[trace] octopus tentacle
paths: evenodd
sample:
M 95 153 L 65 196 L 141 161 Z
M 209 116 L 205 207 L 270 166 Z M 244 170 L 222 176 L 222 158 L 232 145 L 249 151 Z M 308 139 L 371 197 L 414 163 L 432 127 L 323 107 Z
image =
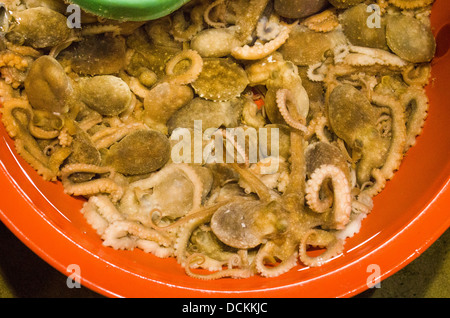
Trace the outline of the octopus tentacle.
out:
M 319 62 L 308 66 L 307 75 L 309 80 L 313 81 L 314 82 L 323 82 L 325 79 L 326 74 L 328 67 L 327 69 L 327 64 L 322 62 Z
M 103 148 L 107 148 L 124 137 L 138 130 L 147 129 L 149 128 L 146 125 L 141 123 L 132 123 L 128 124 L 123 124 L 119 126 L 115 127 L 110 127 L 102 129 L 90 137 L 93 143 L 94 143 L 95 147 L 99 149 Z
M 339 59 L 335 55 L 335 59 L 337 63 L 343 63 L 347 65 L 358 66 L 368 66 L 376 64 L 402 68 L 406 66 L 407 62 L 401 58 L 394 54 L 386 51 L 382 49 L 370 48 L 350 45 L 348 48 L 347 54 L 344 53 L 340 55 Z
M 175 84 L 182 85 L 189 84 L 193 82 L 197 79 L 201 72 L 203 68 L 203 59 L 196 51 L 188 49 L 190 50 L 184 50 L 179 53 L 172 58 L 166 65 L 166 73 L 169 77 L 168 81 Z M 185 71 L 181 74 L 176 74 L 174 70 L 176 65 L 184 60 L 190 60 L 190 65 L 189 69 Z
M 22 71 L 26 70 L 29 67 L 30 61 L 19 54 L 14 52 L 8 51 L 3 51 L 0 55 L 0 68 L 3 67 L 12 67 Z
M 313 118 L 309 123 L 307 127 L 308 131 L 306 135 L 305 134 L 305 139 L 308 140 L 314 135 L 322 142 L 330 143 L 330 142 L 327 136 L 325 135 L 324 130 L 329 125 L 328 120 L 325 116 L 321 115 Z
M 160 230 L 165 230 L 165 231 L 174 229 L 183 225 L 195 219 L 206 217 L 211 217 L 214 212 L 219 208 L 224 205 L 225 205 L 231 201 L 225 200 L 225 201 L 219 202 L 211 206 L 203 207 L 195 211 L 190 212 L 189 214 L 185 216 L 170 224 L 171 225 L 161 226 L 157 225 L 152 222 L 151 222 L 150 226 L 155 229 Z
M 249 278 L 255 274 L 255 270 L 251 267 L 239 268 L 229 268 L 220 270 L 214 273 L 205 274 L 193 273 L 191 269 L 192 265 L 201 265 L 207 260 L 204 254 L 196 253 L 191 255 L 187 258 L 186 263 L 185 270 L 187 275 L 194 278 L 205 280 L 214 280 L 227 277 L 236 278 Z
M 298 113 L 293 116 L 297 117 L 294 119 L 290 112 L 293 110 L 287 107 L 288 101 L 293 101 L 293 97 L 291 92 L 287 89 L 279 89 L 276 94 L 276 102 L 281 115 L 288 125 L 293 128 L 301 131 L 308 134 L 308 129 L 305 125 L 306 119 L 301 117 Z M 295 109 L 297 107 L 291 107 Z
M 372 171 L 372 175 L 376 180 L 375 184 L 371 187 L 363 191 L 368 195 L 373 196 L 380 192 L 384 188 L 386 181 L 391 179 L 393 177 L 394 173 L 399 167 L 403 158 L 406 142 L 407 135 L 403 108 L 400 101 L 391 96 L 381 95 L 377 93 L 373 93 L 372 102 L 377 105 L 383 107 L 387 107 L 390 109 L 392 120 L 392 136 L 391 145 L 385 163 L 381 169 L 376 169 Z
M 32 121 L 33 113 L 30 105 L 26 100 L 18 99 L 12 99 L 5 102 L 2 111 L 2 120 L 5 126 L 6 130 L 10 137 L 15 139 L 15 148 L 19 155 L 23 157 L 45 180 L 52 181 L 56 181 L 57 173 L 49 168 L 49 159 L 45 154 L 29 131 L 30 124 Z
M 273 53 L 281 47 L 287 40 L 291 31 L 292 27 L 281 23 L 281 29 L 277 37 L 270 41 L 264 44 L 258 43 L 251 47 L 247 45 L 241 47 L 237 47 L 232 49 L 231 54 L 234 58 L 242 60 L 256 60 L 261 59 Z
M 120 213 L 116 207 L 107 196 L 103 195 L 91 196 L 88 201 L 84 203 L 81 212 L 85 217 L 87 222 L 96 230 L 99 235 L 103 235 L 107 227 L 112 223 L 119 220 L 124 220 L 124 216 Z
M 103 240 L 104 240 L 103 245 L 112 247 L 115 249 L 133 250 L 137 245 L 140 240 L 156 242 L 161 245 L 166 246 L 170 246 L 170 239 L 164 235 L 154 230 L 136 222 L 125 220 L 116 220 L 106 228 L 102 236 Z
M 30 122 L 29 130 L 30 134 L 34 137 L 40 139 L 53 139 L 58 137 L 60 133 L 60 131 L 58 130 L 46 130 L 34 125 L 31 123 Z
M 281 261 L 281 263 L 273 267 L 267 267 L 265 264 L 265 260 L 268 258 L 273 258 L 273 250 L 275 246 L 274 242 L 270 241 L 260 248 L 255 258 L 255 265 L 257 270 L 259 274 L 265 277 L 275 277 L 283 274 L 287 272 L 295 266 L 297 265 L 298 253 L 297 251 L 293 251 L 291 255 L 285 259 Z
M 208 5 L 208 6 L 205 10 L 203 16 L 205 22 L 210 26 L 214 28 L 224 28 L 226 27 L 226 23 L 224 22 L 220 22 L 212 21 L 210 17 L 211 11 L 215 8 L 220 6 L 224 4 L 224 0 L 217 0 Z
M 320 266 L 330 259 L 336 256 L 343 251 L 344 241 L 339 239 L 336 239 L 331 243 L 327 246 L 327 250 L 318 256 L 312 257 L 307 254 L 308 239 L 312 235 L 316 234 L 316 230 L 313 229 L 305 233 L 300 243 L 299 252 L 299 257 L 302 263 L 307 266 L 314 267 Z
M 434 0 L 389 0 L 390 3 L 400 8 L 401 9 L 414 9 L 424 7 L 433 3 Z
M 279 23 L 279 19 L 277 17 L 271 16 L 270 19 L 265 16 L 263 16 L 259 21 L 256 28 L 256 34 L 259 40 L 264 41 L 270 41 L 276 38 L 280 32 L 282 27 Z
M 335 10 L 328 9 L 318 14 L 312 16 L 306 19 L 301 23 L 309 29 L 316 32 L 329 32 L 335 30 L 339 25 L 339 21 L 337 15 L 335 14 Z
M 175 252 L 175 256 L 178 263 L 184 266 L 188 265 L 187 260 L 188 259 L 187 254 L 187 246 L 192 233 L 197 227 L 204 223 L 209 222 L 215 210 L 210 213 L 203 214 L 196 218 L 192 219 L 185 223 L 183 227 L 178 231 L 178 235 L 174 244 Z
M 245 180 L 246 184 L 250 185 L 251 189 L 257 194 L 261 201 L 268 202 L 279 196 L 275 192 L 268 188 L 262 181 L 254 172 L 249 169 L 243 168 L 237 163 L 232 163 L 233 168 L 239 173 L 240 177 Z
M 38 174 L 42 176 L 44 180 L 51 181 L 57 181 L 57 174 L 48 167 L 48 159 L 44 155 L 37 144 L 35 144 L 35 140 L 24 141 L 20 138 L 15 139 L 15 146 L 17 153 L 35 169 Z
M 405 67 L 405 68 L 402 73 L 402 77 L 405 82 L 406 83 L 411 86 L 415 85 L 423 87 L 424 86 L 428 84 L 431 76 L 431 68 L 430 64 L 422 64 L 418 66 L 417 66 L 413 64 L 408 65 L 410 66 Z
M 406 151 L 416 143 L 416 137 L 421 134 L 427 115 L 428 109 L 428 98 L 422 88 L 410 87 L 405 93 L 401 95 L 400 100 L 406 111 L 408 107 L 412 107 L 411 112 L 407 121 L 407 134 L 406 138 L 405 151 Z
M 200 208 L 202 203 L 203 189 L 202 181 L 195 170 L 187 164 L 172 164 L 174 165 L 167 166 L 163 169 L 153 174 L 149 177 L 130 184 L 125 192 L 121 201 L 121 210 L 128 215 L 138 215 L 140 210 L 147 208 L 145 207 L 140 207 L 135 198 L 136 197 L 135 190 L 151 189 L 157 186 L 160 182 L 165 180 L 175 171 L 181 171 L 192 183 L 193 187 L 192 208 L 187 213 L 187 215 L 196 211 Z M 138 218 L 145 217 L 147 220 L 139 220 L 143 223 L 152 223 L 151 220 L 152 215 L 147 215 L 145 212 L 145 216 L 137 216 Z M 149 212 L 154 213 L 154 210 Z
M 156 242 L 148 240 L 140 239 L 136 241 L 136 247 L 142 250 L 146 253 L 150 253 L 160 258 L 167 258 L 173 256 L 174 250 L 172 247 L 168 247 L 162 246 Z
M 112 202 L 118 202 L 124 193 L 124 188 L 116 179 L 116 174 L 113 168 L 86 164 L 81 164 L 71 164 L 64 166 L 61 170 L 61 179 L 65 193 L 75 196 L 89 196 L 104 193 L 110 194 Z M 91 180 L 86 182 L 77 183 L 71 182 L 70 176 L 75 173 L 93 173 L 99 175 L 109 175 L 106 177 Z
M 351 203 L 352 203 L 350 187 L 345 173 L 335 166 L 329 165 L 322 165 L 321 167 L 315 170 L 307 182 L 306 193 L 306 200 L 311 209 L 319 213 L 325 212 L 329 207 L 329 202 L 321 202 L 319 195 L 320 189 L 325 179 L 331 178 L 334 191 L 333 209 L 334 217 L 333 226 L 338 229 L 341 229 L 348 223 L 351 211 Z
M 173 17 L 173 24 L 172 33 L 175 40 L 182 42 L 191 40 L 195 35 L 203 29 L 204 22 L 203 17 L 204 5 L 200 5 L 193 7 L 190 13 L 191 23 L 188 27 L 187 25 L 188 23 L 185 19 L 182 11 L 176 12 Z

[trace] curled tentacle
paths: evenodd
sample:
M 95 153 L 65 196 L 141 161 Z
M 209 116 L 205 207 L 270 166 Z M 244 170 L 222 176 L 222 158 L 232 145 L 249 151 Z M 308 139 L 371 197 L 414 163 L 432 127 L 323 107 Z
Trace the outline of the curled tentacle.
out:
M 276 38 L 264 44 L 257 43 L 251 47 L 246 45 L 232 49 L 231 55 L 237 59 L 246 60 L 256 60 L 261 59 L 273 53 L 281 47 L 287 40 L 289 36 L 291 30 L 291 26 L 282 25 L 279 33 Z
M 212 11 L 216 8 L 220 8 L 224 4 L 224 0 L 217 0 L 213 2 L 205 9 L 203 16 L 205 22 L 210 26 L 214 28 L 224 28 L 226 27 L 226 23 L 222 21 L 212 21 L 210 16 Z
M 405 146 L 406 146 L 407 135 L 403 108 L 400 102 L 396 99 L 390 96 L 387 96 L 374 93 L 372 101 L 377 105 L 383 107 L 388 107 L 390 110 L 390 114 L 392 118 L 392 130 L 391 145 L 384 164 L 380 169 L 374 169 L 372 172 L 372 177 L 374 177 L 376 181 L 374 185 L 363 191 L 369 195 L 373 196 L 380 192 L 384 188 L 386 181 L 391 179 L 393 176 L 395 171 L 399 168 L 404 155 Z
M 191 219 L 183 225 L 178 232 L 177 238 L 174 245 L 175 251 L 175 255 L 178 263 L 182 265 L 183 267 L 190 266 L 187 262 L 188 257 L 187 252 L 187 246 L 192 233 L 197 227 L 204 223 L 209 222 L 215 210 L 214 210 L 209 213 L 203 213 L 196 218 Z
M 302 263 L 307 266 L 314 267 L 323 265 L 327 261 L 332 258 L 336 256 L 343 251 L 344 241 L 336 238 L 327 247 L 326 251 L 318 256 L 312 257 L 307 254 L 307 249 L 309 237 L 316 234 L 316 230 L 314 229 L 307 232 L 303 237 L 300 243 L 299 253 L 299 257 Z
M 336 63 L 342 63 L 346 65 L 358 66 L 362 66 L 383 65 L 400 68 L 407 66 L 407 62 L 398 56 L 385 50 L 381 49 L 371 48 L 356 46 L 349 46 L 347 51 L 335 56 Z
M 343 228 L 348 223 L 351 211 L 351 204 L 352 202 L 349 183 L 345 173 L 335 166 L 329 165 L 324 165 L 315 170 L 311 177 L 307 182 L 306 198 L 307 202 L 311 209 L 319 213 L 322 213 L 328 210 L 330 201 L 323 202 L 319 197 L 320 189 L 325 179 L 331 178 L 334 192 L 333 201 L 333 211 L 334 217 L 333 226 L 338 229 Z
M 181 85 L 189 84 L 193 82 L 197 79 L 201 72 L 203 67 L 203 60 L 201 56 L 197 52 L 193 50 L 184 50 L 179 53 L 172 58 L 166 65 L 166 73 L 169 77 L 168 82 Z M 185 60 L 190 61 L 190 67 L 182 73 L 178 75 L 175 71 L 175 68 L 180 62 Z
M 26 100 L 18 99 L 12 99 L 5 102 L 2 111 L 2 120 L 9 135 L 15 139 L 15 147 L 18 154 L 24 158 L 45 180 L 54 181 L 57 179 L 59 166 L 55 165 L 56 161 L 54 161 L 53 170 L 50 166 L 50 158 L 46 156 L 35 139 L 30 132 L 29 127 L 32 126 L 33 116 L 33 112 L 30 105 Z
M 296 112 L 297 106 L 292 107 L 288 107 L 288 102 L 293 102 L 293 98 L 291 92 L 287 89 L 279 89 L 276 94 L 276 99 L 277 105 L 281 115 L 288 125 L 295 129 L 299 130 L 307 134 L 308 129 L 305 125 L 307 120 L 298 114 L 291 115 L 292 108 Z
M 304 25 L 311 30 L 317 32 L 329 32 L 335 30 L 339 25 L 339 21 L 337 16 L 333 10 L 329 9 L 313 16 L 309 17 L 302 22 L 302 25 Z
M 176 40 L 182 42 L 191 40 L 195 35 L 203 29 L 203 23 L 204 25 L 203 17 L 204 5 L 198 5 L 193 8 L 190 12 L 190 17 L 191 21 L 190 24 L 185 20 L 183 11 L 179 11 L 174 14 L 173 19 L 173 24 L 172 33 L 175 39 Z
M 116 179 L 117 175 L 113 169 L 109 167 L 103 167 L 87 164 L 70 164 L 63 167 L 61 171 L 61 178 L 65 193 L 75 196 L 90 196 L 105 193 L 110 194 L 112 202 L 117 202 L 122 196 L 125 191 L 120 179 Z M 78 183 L 72 181 L 70 177 L 74 174 L 78 174 L 79 173 L 93 173 L 97 175 L 104 176 L 100 178 Z
M 428 108 L 428 98 L 422 88 L 410 87 L 405 93 L 401 95 L 400 100 L 406 112 L 408 112 L 408 118 L 406 118 L 406 122 L 407 126 L 406 131 L 407 136 L 406 137 L 405 151 L 412 147 L 416 142 L 416 138 L 421 132 L 427 116 Z
M 280 263 L 272 267 L 266 266 L 266 260 L 273 260 L 274 250 L 276 247 L 274 242 L 268 242 L 261 248 L 259 250 L 255 258 L 255 265 L 257 270 L 262 276 L 267 277 L 275 277 L 283 274 L 287 272 L 297 265 L 298 254 L 297 251 L 293 251 L 292 254 L 285 259 Z
M 103 245 L 113 247 L 114 249 L 125 250 L 132 250 L 137 247 L 140 241 L 147 241 L 154 242 L 166 247 L 170 245 L 170 239 L 163 234 L 136 222 L 124 220 L 117 220 L 110 224 L 105 230 L 102 236 L 103 240 L 104 240 Z
M 430 64 L 424 64 L 418 65 L 410 64 L 404 69 L 402 73 L 402 77 L 405 82 L 406 83 L 411 86 L 416 85 L 422 87 L 428 84 L 431 76 L 431 68 Z
M 183 164 L 173 164 L 166 167 L 147 178 L 131 183 L 126 190 L 121 201 L 121 211 L 130 219 L 134 219 L 146 225 L 152 226 L 152 217 L 155 211 L 155 208 L 170 217 L 181 217 L 189 214 L 199 209 L 202 205 L 203 191 L 203 182 L 195 170 L 190 166 Z M 171 207 L 169 202 L 162 200 L 161 196 L 167 196 L 169 193 L 160 193 L 159 186 L 162 185 L 162 189 L 166 191 L 170 190 L 171 188 L 167 188 L 167 180 L 175 180 L 183 187 L 191 187 L 192 192 L 186 192 L 189 197 L 189 202 L 182 201 L 187 206 L 179 207 L 175 210 Z M 179 192 L 177 199 L 183 200 L 184 192 Z M 172 188 L 172 190 L 185 191 L 187 189 L 180 188 Z M 161 205 L 171 210 L 165 212 Z
M 236 278 L 249 278 L 255 274 L 255 270 L 249 267 L 247 268 L 229 268 L 220 270 L 214 273 L 202 274 L 192 272 L 191 268 L 194 264 L 198 266 L 204 263 L 206 259 L 204 255 L 197 253 L 190 255 L 186 261 L 185 271 L 187 275 L 191 277 L 203 280 L 214 280 L 227 277 Z
M 107 227 L 112 223 L 119 220 L 124 220 L 124 216 L 120 213 L 116 207 L 107 196 L 103 195 L 91 196 L 88 201 L 84 203 L 83 207 L 81 210 L 87 221 L 97 232 L 99 235 L 103 235 Z
M 258 39 L 262 41 L 269 41 L 273 40 L 278 36 L 280 32 L 282 27 L 279 23 L 278 18 L 276 20 L 271 17 L 270 21 L 267 17 L 263 16 L 260 20 L 257 25 L 256 32 Z

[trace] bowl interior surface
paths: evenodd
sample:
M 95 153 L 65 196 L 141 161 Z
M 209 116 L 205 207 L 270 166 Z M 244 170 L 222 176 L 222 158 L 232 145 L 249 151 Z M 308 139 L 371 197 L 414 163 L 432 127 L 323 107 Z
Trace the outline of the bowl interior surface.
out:
M 427 91 L 430 101 L 429 113 L 422 135 L 417 138 L 417 144 L 408 151 L 399 170 L 385 188 L 374 200 L 374 210 L 363 222 L 359 233 L 347 241 L 344 253 L 320 267 L 308 268 L 299 265 L 288 273 L 272 279 L 257 277 L 239 280 L 225 279 L 214 281 L 202 281 L 188 277 L 181 266 L 173 259 L 161 259 L 138 250 L 130 251 L 119 251 L 103 246 L 100 238 L 85 220 L 80 212 L 84 199 L 66 196 L 60 183 L 45 182 L 15 151 L 13 142 L 8 136 L 4 128 L 0 124 L 0 218 L 25 244 L 50 264 L 69 276 L 68 265 L 75 264 L 79 266 L 81 283 L 99 293 L 113 297 L 325 297 L 340 297 L 351 296 L 368 288 L 367 281 L 371 273 L 371 265 L 378 266 L 382 280 L 394 273 L 418 256 L 450 226 L 450 127 L 450 56 L 449 49 L 450 21 L 450 2 L 443 0 L 437 0 L 434 5 L 432 16 L 433 30 L 437 38 L 438 48 L 432 67 L 432 79 Z

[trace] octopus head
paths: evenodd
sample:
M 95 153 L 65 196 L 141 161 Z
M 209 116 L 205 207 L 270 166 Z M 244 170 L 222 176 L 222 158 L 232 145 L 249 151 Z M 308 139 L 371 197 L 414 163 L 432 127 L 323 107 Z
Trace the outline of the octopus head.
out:
M 73 31 L 67 25 L 67 18 L 62 14 L 46 7 L 36 7 L 13 13 L 14 21 L 20 21 L 20 23 L 17 22 L 11 25 L 11 29 L 6 35 L 7 39 L 13 43 L 23 45 L 21 44 L 29 45 L 37 49 L 53 47 L 63 43 L 71 37 Z
M 328 114 L 331 125 L 337 136 L 345 141 L 345 142 L 351 149 L 353 157 L 357 157 L 359 160 L 357 164 L 357 174 L 358 182 L 363 183 L 369 180 L 372 169 L 382 166 L 390 145 L 390 139 L 382 136 L 377 128 L 378 114 L 375 108 L 363 93 L 351 85 L 347 84 L 343 84 L 336 87 L 330 95 L 328 106 Z
M 113 145 L 103 153 L 103 161 L 106 165 L 114 167 L 116 171 L 125 175 L 140 175 L 153 172 L 159 169 L 166 164 L 170 156 L 170 144 L 168 138 L 161 133 L 153 130 L 138 130 L 128 135 Z
M 98 76 L 82 78 L 78 84 L 81 100 L 90 108 L 105 116 L 117 116 L 126 110 L 132 101 L 132 93 L 128 86 L 123 80 L 118 77 L 110 75 L 100 75 Z
M 32 107 L 35 109 L 48 111 L 54 113 L 65 114 L 69 109 L 69 102 L 75 93 L 71 82 L 69 78 L 66 74 L 62 66 L 53 58 L 49 56 L 42 56 L 33 63 L 25 80 L 25 91 Z
M 246 249 L 255 247 L 269 239 L 282 235 L 288 230 L 290 224 L 287 211 L 285 211 L 277 201 L 273 201 L 267 204 L 252 200 L 244 200 L 246 201 L 232 202 L 218 209 L 211 219 L 211 228 L 220 241 L 231 247 Z
M 281 16 L 288 18 L 293 18 L 295 19 L 300 18 L 304 18 L 308 16 L 312 15 L 318 12 L 326 7 L 328 3 L 326 0 L 275 0 L 274 5 L 275 11 Z

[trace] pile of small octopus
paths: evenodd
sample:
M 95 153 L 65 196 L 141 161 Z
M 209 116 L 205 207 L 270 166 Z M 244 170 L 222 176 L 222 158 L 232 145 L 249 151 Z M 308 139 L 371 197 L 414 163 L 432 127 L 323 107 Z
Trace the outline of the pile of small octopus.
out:
M 298 266 L 320 266 L 343 252 L 345 241 L 359 231 L 362 221 L 373 210 L 373 199 L 394 175 L 407 151 L 421 133 L 429 109 L 424 87 L 430 82 L 430 64 L 437 47 L 430 26 L 431 0 L 193 0 L 168 16 L 152 21 L 138 22 L 109 20 L 81 11 L 81 28 L 69 28 L 66 2 L 55 0 L 6 0 L 0 7 L 0 85 L 1 119 L 20 156 L 46 181 L 62 183 L 65 193 L 84 201 L 81 213 L 101 238 L 103 245 L 120 250 L 140 249 L 161 258 L 174 257 L 189 276 L 201 279 L 264 277 L 278 276 Z M 203 129 L 213 127 L 223 132 L 228 128 L 279 128 L 279 155 L 260 157 L 257 162 L 174 162 L 171 153 L 175 143 L 171 136 L 180 126 L 194 132 L 194 120 L 201 120 Z M 261 171 L 276 159 L 279 168 L 268 174 Z M 233 143 L 237 151 L 246 158 L 248 151 Z

